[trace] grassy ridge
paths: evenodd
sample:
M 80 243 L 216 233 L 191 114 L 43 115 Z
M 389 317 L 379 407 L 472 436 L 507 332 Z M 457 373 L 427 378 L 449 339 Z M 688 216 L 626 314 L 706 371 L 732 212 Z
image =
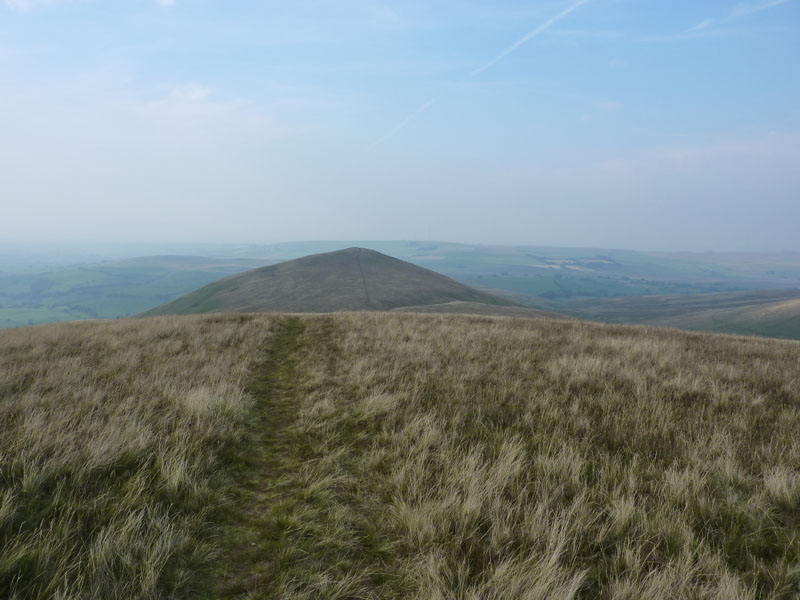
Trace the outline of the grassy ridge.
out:
M 0 521 L 0 589 L 8 597 L 193 597 L 310 598 L 743 599 L 794 599 L 800 589 L 800 372 L 797 343 L 561 321 L 380 313 L 291 317 L 214 316 L 55 326 L 2 333 L 0 340 L 0 454 L 2 458 Z M 210 510 L 227 498 L 228 511 Z

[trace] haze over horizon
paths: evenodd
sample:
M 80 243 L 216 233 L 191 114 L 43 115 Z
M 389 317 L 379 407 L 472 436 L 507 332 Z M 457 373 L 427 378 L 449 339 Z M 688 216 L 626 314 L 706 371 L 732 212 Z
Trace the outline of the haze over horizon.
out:
M 3 203 L 0 237 L 4 243 L 73 242 L 104 243 L 270 243 L 298 240 L 442 240 L 489 244 L 519 244 L 669 250 L 800 251 L 800 0 L 767 0 L 645 3 L 623 0 L 472 1 L 368 0 L 215 3 L 208 0 L 0 0 L 0 173 Z

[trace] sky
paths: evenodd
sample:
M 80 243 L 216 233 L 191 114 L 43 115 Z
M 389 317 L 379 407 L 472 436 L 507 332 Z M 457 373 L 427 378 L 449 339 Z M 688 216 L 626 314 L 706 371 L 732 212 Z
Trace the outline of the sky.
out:
M 0 0 L 0 238 L 6 243 L 70 242 L 127 243 L 271 243 L 298 240 L 394 239 L 669 250 L 800 251 L 800 0 L 291 0 Z

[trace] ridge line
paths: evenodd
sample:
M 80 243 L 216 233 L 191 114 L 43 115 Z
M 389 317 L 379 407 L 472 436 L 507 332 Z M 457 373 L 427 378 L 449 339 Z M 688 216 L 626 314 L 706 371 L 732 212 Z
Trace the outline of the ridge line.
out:
M 361 276 L 362 282 L 364 289 L 365 296 L 368 306 L 372 307 L 372 301 L 368 289 L 367 284 L 362 265 L 360 259 L 360 255 L 361 251 L 359 248 L 355 255 L 357 266 Z

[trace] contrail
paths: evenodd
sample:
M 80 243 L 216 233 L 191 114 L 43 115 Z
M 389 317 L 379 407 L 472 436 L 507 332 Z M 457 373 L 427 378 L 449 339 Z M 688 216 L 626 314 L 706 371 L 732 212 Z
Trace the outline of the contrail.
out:
M 491 68 L 500 61 L 515 51 L 530 40 L 544 32 L 556 23 L 592 0 L 579 0 L 521 38 L 489 62 L 470 73 L 470 78 L 473 78 Z M 437 99 L 434 97 L 421 106 L 399 123 L 385 135 L 374 142 L 367 148 L 370 150 L 378 146 L 391 139 L 408 125 L 416 118 L 436 103 Z
M 431 98 L 431 99 L 414 111 L 385 135 L 377 140 L 368 147 L 371 149 L 387 141 L 393 137 L 408 125 L 417 117 L 436 103 L 437 98 Z
M 474 70 L 469 77 L 474 77 L 482 73 L 491 68 L 501 60 L 514 52 L 523 45 L 548 29 L 553 25 L 579 8 L 592 0 L 579 0 L 573 4 L 521 38 L 493 59 L 481 67 Z

